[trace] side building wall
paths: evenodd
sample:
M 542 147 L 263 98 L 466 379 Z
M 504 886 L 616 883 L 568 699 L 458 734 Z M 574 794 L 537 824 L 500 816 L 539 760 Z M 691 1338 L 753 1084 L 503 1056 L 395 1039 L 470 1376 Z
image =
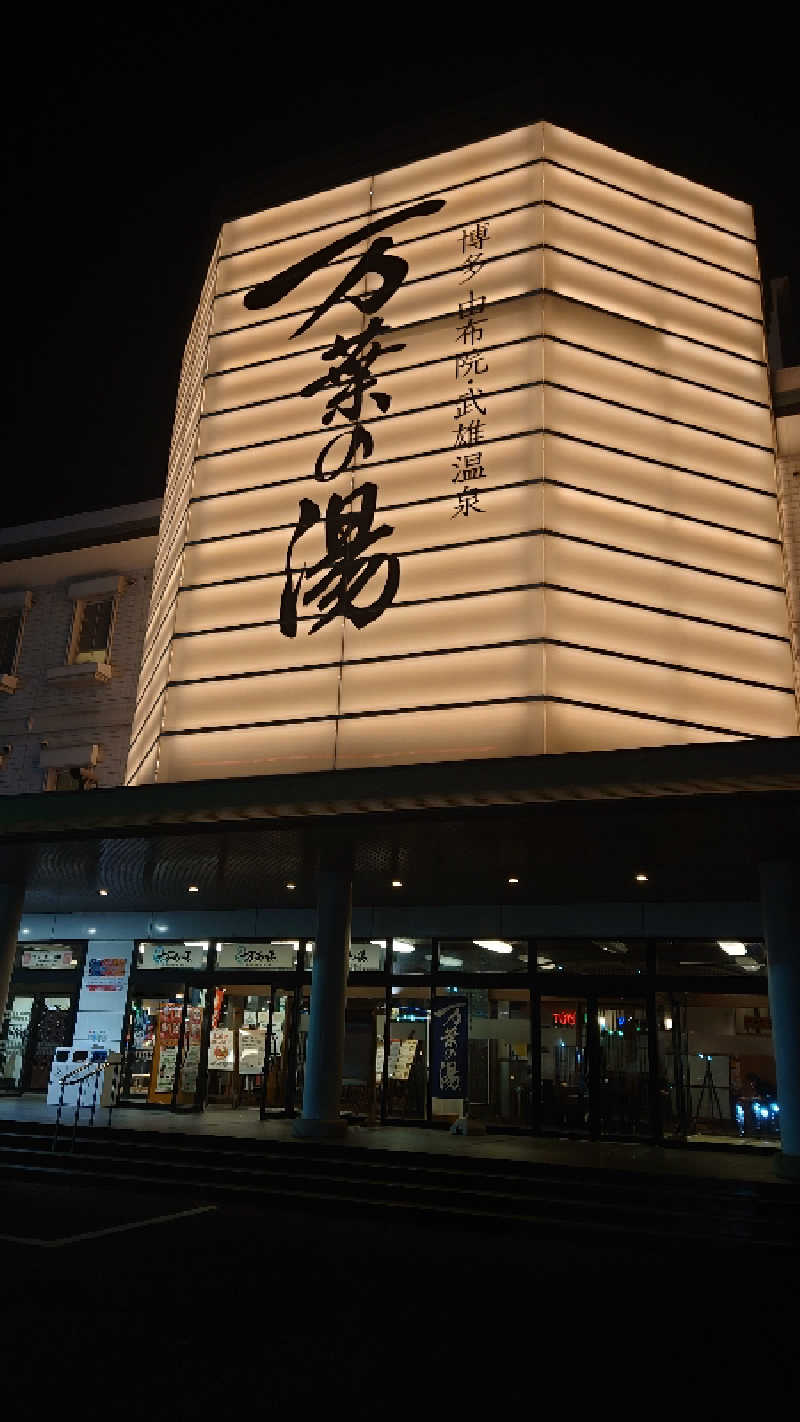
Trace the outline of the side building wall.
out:
M 48 756 L 51 766 L 59 749 L 96 744 L 101 749 L 92 773 L 99 789 L 123 784 L 148 606 L 150 601 L 155 538 L 145 537 L 0 564 L 0 593 L 13 589 L 30 593 L 30 605 L 26 613 L 16 669 L 16 689 L 0 696 L 0 795 L 35 793 L 46 788 Z M 47 673 L 66 665 L 76 604 L 69 590 L 76 580 L 114 575 L 122 579 L 110 652 L 111 678 L 102 682 L 89 677 L 63 683 L 54 681 Z

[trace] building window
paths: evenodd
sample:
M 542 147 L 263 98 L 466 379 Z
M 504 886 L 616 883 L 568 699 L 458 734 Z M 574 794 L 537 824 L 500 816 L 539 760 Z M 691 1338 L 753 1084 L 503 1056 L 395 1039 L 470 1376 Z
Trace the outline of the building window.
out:
M 94 662 L 104 664 L 109 661 L 116 611 L 117 598 L 113 596 L 77 602 L 73 627 L 70 663 Z
M 66 792 L 83 791 L 96 788 L 97 781 L 91 773 L 83 771 L 77 767 L 71 768 L 53 768 L 46 773 L 45 786 L 45 791 L 61 791 Z
M 7 675 L 11 676 L 15 674 L 20 650 L 23 615 L 22 610 L 0 614 L 0 675 Z

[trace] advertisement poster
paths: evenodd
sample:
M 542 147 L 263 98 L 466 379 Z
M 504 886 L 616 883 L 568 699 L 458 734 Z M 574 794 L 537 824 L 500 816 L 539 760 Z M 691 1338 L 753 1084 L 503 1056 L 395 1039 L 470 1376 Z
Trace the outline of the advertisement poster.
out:
M 239 1070 L 241 1074 L 258 1074 L 263 1071 L 265 1052 L 266 1032 L 262 1029 L 239 1029 Z
M 74 1032 L 74 1046 L 82 1046 L 100 1047 L 110 1050 L 118 1050 L 121 1041 L 123 1021 L 123 1009 L 119 1008 L 118 1012 L 104 1011 L 82 1011 L 77 1014 Z
M 106 1012 L 123 1013 L 125 1005 L 132 945 L 124 947 L 116 942 L 89 945 L 81 985 L 79 1004 L 79 1012 Z
M 462 997 L 451 997 L 444 1005 L 437 1007 L 433 1015 L 431 1092 L 434 1098 L 457 1099 L 467 1097 L 467 1057 L 468 1037 L 467 1000 Z
M 215 1027 L 211 1030 L 209 1042 L 208 1065 L 209 1069 L 228 1071 L 232 1071 L 235 1065 L 234 1042 L 234 1034 L 232 1029 Z
M 155 1089 L 156 1093 L 171 1092 L 174 1084 L 177 1058 L 177 1046 L 161 1046 L 159 1054 L 156 1084 Z
M 349 955 L 349 972 L 366 971 L 381 971 L 381 961 L 382 945 L 374 943 L 365 944 L 351 944 Z

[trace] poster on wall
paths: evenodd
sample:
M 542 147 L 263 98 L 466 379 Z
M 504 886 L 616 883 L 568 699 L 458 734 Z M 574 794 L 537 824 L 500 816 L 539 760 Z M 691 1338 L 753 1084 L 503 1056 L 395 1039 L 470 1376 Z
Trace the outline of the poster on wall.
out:
M 79 1003 L 79 1012 L 112 1012 L 120 1014 L 124 1011 L 130 967 L 132 945 L 111 942 L 91 944 L 88 950 L 81 985 Z
M 468 1093 L 467 1049 L 468 1039 L 468 1013 L 467 1002 L 464 997 L 453 997 L 433 1012 L 431 1092 L 433 1097 L 448 1100 L 455 1100 L 466 1097 Z
M 215 1027 L 211 1029 L 209 1041 L 208 1068 L 214 1070 L 233 1071 L 235 1064 L 234 1034 L 232 1029 Z
M 159 1052 L 157 1074 L 155 1088 L 156 1093 L 162 1093 L 171 1092 L 174 1084 L 177 1059 L 177 1046 L 162 1046 Z
M 266 1035 L 265 1030 L 253 1029 L 239 1029 L 239 1068 L 240 1074 L 260 1074 L 264 1067 Z
M 123 1020 L 123 1006 L 116 1011 L 80 1011 L 76 1019 L 73 1044 L 77 1046 L 101 1047 L 110 1050 L 118 1050 L 121 1041 Z

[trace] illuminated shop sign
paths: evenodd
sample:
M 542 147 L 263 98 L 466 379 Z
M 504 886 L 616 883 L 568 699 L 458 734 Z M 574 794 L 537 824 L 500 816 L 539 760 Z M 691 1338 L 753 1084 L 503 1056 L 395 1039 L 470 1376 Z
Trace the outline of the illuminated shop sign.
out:
M 228 223 L 221 231 L 187 346 L 181 380 L 128 771 L 130 783 L 792 734 L 797 730 L 777 516 L 771 419 L 752 211 L 742 203 L 546 124 L 539 124 Z
M 576 1010 L 562 1010 L 552 1012 L 553 1026 L 567 1026 L 576 1027 Z

